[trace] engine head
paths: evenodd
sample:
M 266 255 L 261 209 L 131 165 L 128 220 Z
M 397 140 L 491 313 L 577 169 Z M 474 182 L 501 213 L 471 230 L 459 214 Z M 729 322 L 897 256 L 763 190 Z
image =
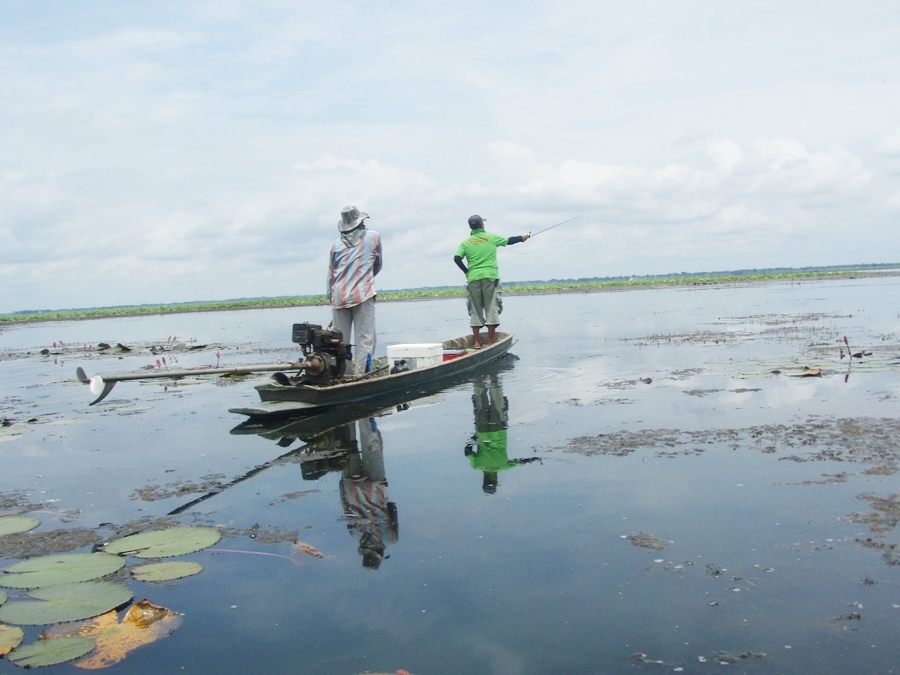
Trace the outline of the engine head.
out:
M 325 329 L 320 325 L 305 323 L 293 324 L 292 333 L 292 341 L 300 345 L 307 366 L 301 371 L 300 381 L 316 384 L 329 384 L 341 378 L 346 371 L 346 362 L 352 359 L 351 346 L 344 344 L 342 334 L 339 330 Z

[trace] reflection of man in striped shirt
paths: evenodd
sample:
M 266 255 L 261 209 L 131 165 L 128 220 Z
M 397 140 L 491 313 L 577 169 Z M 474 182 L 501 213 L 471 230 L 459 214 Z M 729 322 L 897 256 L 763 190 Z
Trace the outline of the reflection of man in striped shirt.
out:
M 362 557 L 362 565 L 369 569 L 378 569 L 385 556 L 385 550 L 388 544 L 396 543 L 398 539 L 398 520 L 396 504 L 387 499 L 387 482 L 384 465 L 382 437 L 373 417 L 346 425 L 350 436 L 355 437 L 358 424 L 358 452 L 354 450 L 348 453 L 348 463 L 343 472 L 339 487 L 341 501 L 349 533 L 359 538 L 358 552 Z M 353 438 L 352 447 L 357 439 Z
M 327 293 L 332 309 L 334 328 L 342 333 L 344 342 L 353 345 L 354 362 L 353 373 L 359 375 L 365 373 L 374 353 L 376 344 L 375 315 L 376 292 L 373 278 L 380 272 L 382 265 L 382 248 L 380 235 L 376 232 L 367 230 L 364 222 L 369 216 L 353 206 L 345 206 L 341 213 L 341 221 L 337 224 L 341 236 L 331 247 L 328 270 Z

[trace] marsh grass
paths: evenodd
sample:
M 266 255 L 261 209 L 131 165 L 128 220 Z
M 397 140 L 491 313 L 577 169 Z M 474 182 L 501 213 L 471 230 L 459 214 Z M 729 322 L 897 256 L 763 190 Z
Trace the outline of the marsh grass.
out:
M 701 286 L 781 281 L 804 281 L 824 279 L 857 278 L 863 276 L 890 276 L 900 274 L 897 266 L 879 265 L 817 269 L 748 271 L 650 276 L 608 279 L 564 280 L 521 282 L 504 282 L 504 295 L 518 295 L 608 291 L 680 286 Z M 328 303 L 324 295 L 232 299 L 230 300 L 51 310 L 22 311 L 0 315 L 0 326 L 24 323 L 94 319 L 199 312 L 229 311 L 236 310 L 320 306 Z M 465 286 L 379 291 L 380 302 L 426 300 L 465 297 Z

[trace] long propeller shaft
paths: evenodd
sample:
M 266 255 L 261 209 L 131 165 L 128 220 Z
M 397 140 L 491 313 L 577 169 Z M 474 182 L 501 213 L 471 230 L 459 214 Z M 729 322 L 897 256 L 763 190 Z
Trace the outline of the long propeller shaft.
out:
M 312 364 L 308 362 L 289 362 L 276 364 L 262 364 L 255 366 L 244 366 L 224 368 L 205 368 L 185 370 L 155 370 L 148 372 L 87 376 L 82 367 L 76 368 L 76 376 L 79 381 L 90 386 L 91 392 L 98 397 L 88 405 L 94 405 L 100 402 L 110 393 L 117 382 L 131 380 L 141 380 L 161 378 L 169 378 L 176 379 L 190 376 L 209 375 L 231 375 L 248 374 L 260 372 L 300 369 Z

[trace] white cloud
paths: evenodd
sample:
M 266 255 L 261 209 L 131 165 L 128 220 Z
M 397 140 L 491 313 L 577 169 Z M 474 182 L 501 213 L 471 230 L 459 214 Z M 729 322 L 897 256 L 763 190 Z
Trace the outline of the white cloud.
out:
M 887 203 L 890 208 L 895 211 L 900 210 L 900 191 L 896 192 L 888 198 Z
M 111 61 L 110 65 L 118 65 L 125 59 L 140 55 L 165 55 L 203 42 L 205 38 L 201 32 L 189 30 L 137 28 L 124 28 L 82 38 L 61 42 L 51 47 L 28 47 L 34 49 L 36 54 L 52 58 L 61 58 L 69 60 L 102 63 Z
M 893 157 L 900 157 L 900 129 L 894 132 L 894 133 L 880 141 L 877 146 L 877 150 L 881 153 Z
M 731 174 L 736 166 L 743 158 L 744 154 L 739 145 L 732 141 L 727 140 L 710 143 L 707 147 L 707 153 L 715 162 L 718 168 L 725 174 Z
M 757 9 L 693 3 L 647 11 L 631 5 L 531 3 L 371 6 L 356 4 L 189 2 L 151 9 L 140 4 L 92 5 L 74 0 L 51 15 L 34 6 L 0 10 L 0 86 L 6 94 L 0 112 L 0 310 L 322 292 L 324 261 L 342 205 L 356 203 L 385 238 L 386 267 L 379 279 L 382 289 L 459 283 L 451 258 L 470 213 L 482 213 L 500 233 L 535 231 L 581 213 L 581 218 L 503 254 L 501 270 L 509 280 L 751 267 L 891 261 L 898 249 L 896 176 L 900 162 L 900 132 L 890 111 L 900 107 L 900 90 L 884 82 L 900 68 L 899 21 L 887 5 L 856 11 L 802 1 Z
M 811 152 L 802 143 L 786 139 L 761 139 L 753 143 L 753 154 L 747 161 L 755 164 L 759 173 L 752 181 L 750 189 L 794 190 L 802 193 L 817 192 L 842 192 L 862 186 L 872 178 L 872 172 L 864 168 L 862 160 L 843 148 L 834 146 Z

